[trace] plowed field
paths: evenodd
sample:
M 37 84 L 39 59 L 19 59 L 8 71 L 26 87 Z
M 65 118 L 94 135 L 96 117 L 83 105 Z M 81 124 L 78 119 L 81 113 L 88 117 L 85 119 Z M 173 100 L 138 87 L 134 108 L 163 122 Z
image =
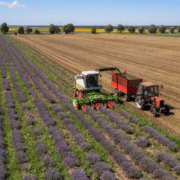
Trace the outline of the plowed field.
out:
M 37 51 L 51 60 L 62 66 L 74 74 L 79 74 L 83 71 L 87 70 L 91 70 L 102 67 L 115 66 L 119 68 L 122 72 L 125 70 L 131 74 L 139 78 L 143 78 L 143 80 L 153 82 L 165 86 L 161 91 L 160 89 L 161 96 L 170 107 L 170 115 L 168 116 L 161 115 L 156 118 L 151 117 L 149 110 L 141 111 L 136 108 L 134 102 L 124 102 L 126 106 L 145 117 L 150 119 L 155 123 L 170 132 L 175 133 L 180 135 L 180 70 L 180 43 L 179 38 L 171 37 L 161 37 L 140 35 L 118 34 L 68 34 L 70 35 L 61 34 L 59 35 L 24 35 L 12 36 Z M 110 92 L 114 92 L 110 84 L 110 73 L 104 73 L 102 75 L 102 84 L 104 85 L 104 89 Z

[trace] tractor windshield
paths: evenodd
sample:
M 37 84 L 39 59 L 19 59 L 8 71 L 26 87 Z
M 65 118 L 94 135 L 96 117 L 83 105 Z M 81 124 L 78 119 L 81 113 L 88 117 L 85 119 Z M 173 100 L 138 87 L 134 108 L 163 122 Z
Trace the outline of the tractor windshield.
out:
M 99 86 L 98 83 L 98 75 L 88 75 L 86 78 L 86 88 L 94 87 L 98 87 Z
M 156 95 L 154 96 L 158 96 L 159 92 L 158 94 L 158 86 L 153 86 L 145 88 L 145 94 L 147 94 L 151 96 Z

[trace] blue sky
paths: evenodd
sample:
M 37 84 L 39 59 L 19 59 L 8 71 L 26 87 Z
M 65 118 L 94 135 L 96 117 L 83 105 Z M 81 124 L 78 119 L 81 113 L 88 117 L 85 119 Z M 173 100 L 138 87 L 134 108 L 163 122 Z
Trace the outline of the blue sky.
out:
M 20 1 L 8 1 L 4 0 L 0 2 L 0 24 L 5 22 L 9 25 L 48 25 L 52 24 L 59 25 L 63 25 L 68 23 L 72 23 L 75 25 L 106 25 L 110 24 L 114 26 L 119 24 L 128 25 L 149 25 L 153 24 L 158 25 L 180 25 L 180 1 L 162 0 L 157 1 L 153 0 L 149 1 L 131 0 L 112 0 L 114 1 L 106 0 L 67 0 L 69 1 L 63 0 L 36 0 L 26 1 L 28 0 Z

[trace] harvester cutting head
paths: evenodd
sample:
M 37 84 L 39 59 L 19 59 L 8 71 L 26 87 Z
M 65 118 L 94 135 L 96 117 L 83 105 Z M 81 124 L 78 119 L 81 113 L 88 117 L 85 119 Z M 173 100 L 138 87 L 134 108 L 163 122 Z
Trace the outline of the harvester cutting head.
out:
M 74 105 L 76 109 L 83 109 L 84 112 L 86 112 L 86 108 L 85 105 L 90 106 L 88 107 L 92 106 L 94 109 L 99 110 L 98 107 L 100 105 L 107 105 L 105 106 L 114 109 L 114 107 L 116 103 L 118 100 L 118 96 L 112 94 L 109 96 L 107 96 L 100 94 L 100 88 L 101 90 L 103 86 L 101 85 L 99 85 L 98 80 L 100 74 L 96 71 L 92 70 L 90 71 L 82 71 L 82 74 L 80 75 L 76 75 L 75 78 L 75 86 L 73 89 L 73 96 L 77 97 L 78 95 L 78 99 L 74 99 L 73 101 L 73 105 Z

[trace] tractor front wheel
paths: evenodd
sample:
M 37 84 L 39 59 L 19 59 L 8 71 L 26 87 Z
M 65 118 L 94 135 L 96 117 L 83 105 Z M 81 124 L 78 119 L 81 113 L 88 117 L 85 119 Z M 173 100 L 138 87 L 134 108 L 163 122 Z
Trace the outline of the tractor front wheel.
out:
M 169 114 L 169 108 L 166 104 L 165 107 L 164 113 L 165 115 Z
M 156 117 L 157 113 L 157 110 L 155 108 L 151 108 L 150 111 L 152 116 L 155 117 Z
M 145 106 L 145 99 L 139 96 L 136 96 L 135 101 L 136 105 L 139 109 L 143 110 Z

